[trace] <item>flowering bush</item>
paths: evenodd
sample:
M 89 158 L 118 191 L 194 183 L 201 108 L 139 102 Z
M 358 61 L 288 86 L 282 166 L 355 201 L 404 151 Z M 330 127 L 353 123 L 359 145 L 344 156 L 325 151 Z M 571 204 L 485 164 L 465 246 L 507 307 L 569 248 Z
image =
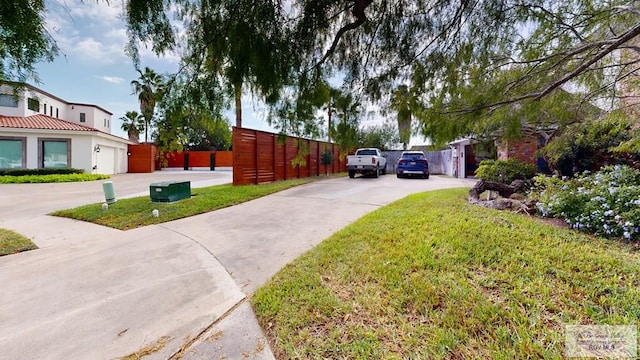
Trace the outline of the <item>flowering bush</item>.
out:
M 542 216 L 564 218 L 572 228 L 590 232 L 600 236 L 609 237 L 622 237 L 629 240 L 640 241 L 640 172 L 630 167 L 622 165 L 604 167 L 596 173 L 586 172 L 570 180 L 566 180 L 555 177 L 549 177 L 539 176 L 535 178 L 535 187 L 531 194 L 537 201 L 537 209 Z

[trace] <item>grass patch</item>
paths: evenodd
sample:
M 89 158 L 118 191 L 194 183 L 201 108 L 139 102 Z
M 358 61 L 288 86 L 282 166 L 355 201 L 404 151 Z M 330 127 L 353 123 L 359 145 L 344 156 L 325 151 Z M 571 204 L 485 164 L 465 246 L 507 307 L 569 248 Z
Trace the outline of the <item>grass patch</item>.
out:
M 277 358 L 298 359 L 346 359 L 367 358 L 390 359 L 467 359 L 562 358 L 564 354 L 565 324 L 635 325 L 640 321 L 640 254 L 631 251 L 631 247 L 546 224 L 531 217 L 469 205 L 466 200 L 468 189 L 449 189 L 413 195 L 371 213 L 337 233 L 281 270 L 272 280 L 254 294 L 252 304 Z
M 0 184 L 21 183 L 49 183 L 72 182 L 79 182 L 100 180 L 109 179 L 110 175 L 96 174 L 52 174 L 48 175 L 28 175 L 20 176 L 8 175 L 0 176 Z
M 37 246 L 27 238 L 21 235 L 9 230 L 0 228 L 0 256 L 8 255 L 30 250 L 37 249 Z
M 151 201 L 149 196 L 144 196 L 119 200 L 109 206 L 108 210 L 104 211 L 101 203 L 88 205 L 66 210 L 54 211 L 51 215 L 76 219 L 124 230 L 160 223 L 187 217 L 231 206 L 309 182 L 313 179 L 294 179 L 257 185 L 235 186 L 228 184 L 192 189 L 192 197 L 177 202 L 169 203 L 155 203 Z M 152 209 L 159 209 L 159 217 L 152 217 Z

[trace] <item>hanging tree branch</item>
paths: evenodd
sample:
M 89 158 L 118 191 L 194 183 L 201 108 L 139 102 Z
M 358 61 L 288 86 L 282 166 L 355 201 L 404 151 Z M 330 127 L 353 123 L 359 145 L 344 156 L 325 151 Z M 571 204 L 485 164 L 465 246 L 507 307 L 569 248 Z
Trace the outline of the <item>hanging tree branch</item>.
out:
M 530 93 L 496 102 L 475 107 L 450 111 L 444 113 L 469 113 L 481 110 L 497 108 L 502 106 L 520 102 L 528 99 L 539 100 L 558 88 L 575 78 L 589 70 L 591 66 L 614 51 L 621 48 L 625 43 L 640 35 L 640 23 L 638 23 L 623 34 L 613 39 L 595 43 L 598 44 L 609 44 L 603 48 L 585 61 L 580 65 L 560 78 L 552 82 L 540 91 Z M 545 69 L 550 69 L 556 66 L 561 62 L 566 62 L 571 54 L 577 54 L 593 47 L 593 44 L 587 44 L 579 46 L 575 49 L 565 53 L 561 53 L 563 57 L 559 62 L 555 62 Z M 548 56 L 542 60 L 554 58 L 558 54 Z
M 347 32 L 355 29 L 359 27 L 365 23 L 367 19 L 365 12 L 365 10 L 374 0 L 355 0 L 354 6 L 352 10 L 352 14 L 356 19 L 355 21 L 346 25 L 342 27 L 338 30 L 330 47 L 327 51 L 323 57 L 316 65 L 316 67 L 321 65 L 334 53 L 337 46 L 339 42 L 343 35 Z

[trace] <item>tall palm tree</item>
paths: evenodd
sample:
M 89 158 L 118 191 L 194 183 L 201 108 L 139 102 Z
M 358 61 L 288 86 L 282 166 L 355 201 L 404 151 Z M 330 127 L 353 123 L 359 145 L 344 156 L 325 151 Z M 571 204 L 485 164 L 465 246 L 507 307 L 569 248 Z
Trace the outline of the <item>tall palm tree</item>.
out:
M 415 110 L 415 99 L 406 85 L 400 85 L 392 95 L 391 102 L 391 108 L 397 111 L 397 120 L 400 140 L 403 144 L 403 149 L 406 150 L 411 136 L 411 130 L 412 114 Z
M 162 79 L 160 75 L 148 67 L 145 67 L 144 72 L 139 69 L 136 70 L 140 75 L 138 79 L 131 81 L 131 83 L 133 90 L 133 95 L 138 95 L 138 99 L 140 104 L 140 110 L 144 119 L 145 143 L 148 142 L 149 125 L 153 117 L 156 103 L 159 97 L 159 89 L 162 85 Z
M 336 110 L 336 102 L 340 97 L 342 95 L 340 90 L 332 87 L 325 83 L 326 89 L 326 94 L 323 94 L 325 98 L 323 98 L 324 106 L 322 106 L 322 110 L 327 111 L 328 116 L 327 137 L 327 143 L 332 141 L 331 135 L 332 137 L 333 122 L 333 116 Z
M 144 117 L 136 111 L 128 111 L 119 119 L 122 121 L 121 128 L 122 130 L 127 132 L 129 140 L 138 144 L 139 140 L 139 132 L 144 130 Z
M 354 150 L 358 145 L 359 120 L 361 116 L 362 108 L 360 102 L 349 93 L 338 91 L 333 93 L 334 111 L 335 119 L 337 123 L 330 131 L 332 131 L 332 138 L 338 145 L 340 149 L 340 157 L 343 158 L 348 152 Z

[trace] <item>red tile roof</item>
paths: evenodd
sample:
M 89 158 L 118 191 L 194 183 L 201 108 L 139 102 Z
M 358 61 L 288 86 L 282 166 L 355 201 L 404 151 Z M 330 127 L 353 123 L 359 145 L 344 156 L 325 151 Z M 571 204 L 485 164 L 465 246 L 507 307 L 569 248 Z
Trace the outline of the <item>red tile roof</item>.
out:
M 98 131 L 97 129 L 64 120 L 58 119 L 42 114 L 37 114 L 26 117 L 17 117 L 0 115 L 0 128 L 17 128 L 30 129 L 53 130 L 82 131 Z

